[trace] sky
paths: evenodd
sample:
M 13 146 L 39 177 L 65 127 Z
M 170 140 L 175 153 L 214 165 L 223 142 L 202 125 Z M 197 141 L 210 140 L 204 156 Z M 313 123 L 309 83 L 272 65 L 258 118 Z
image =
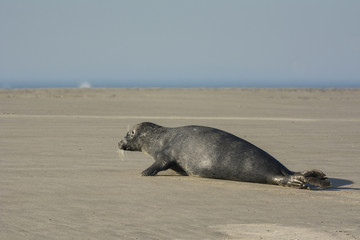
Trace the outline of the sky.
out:
M 360 87 L 360 0 L 354 0 L 205 0 L 52 0 L 0 0 L 0 88 L 67 87 L 314 87 L 319 88 Z

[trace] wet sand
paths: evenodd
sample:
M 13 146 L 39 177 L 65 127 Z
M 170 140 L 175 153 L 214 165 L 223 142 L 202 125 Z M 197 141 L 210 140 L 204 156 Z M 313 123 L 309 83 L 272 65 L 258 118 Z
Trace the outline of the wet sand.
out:
M 360 239 L 360 90 L 268 89 L 41 89 L 31 90 L 0 90 L 0 239 L 228 239 Z M 326 173 L 333 185 L 330 189 L 301 190 L 269 185 L 179 176 L 171 171 L 160 172 L 157 177 L 141 177 L 140 173 L 154 161 L 142 153 L 130 152 L 124 158 L 117 154 L 117 143 L 131 126 L 142 121 L 150 121 L 169 127 L 196 124 L 219 128 L 246 139 L 270 153 L 290 169 L 296 171 L 320 169 Z

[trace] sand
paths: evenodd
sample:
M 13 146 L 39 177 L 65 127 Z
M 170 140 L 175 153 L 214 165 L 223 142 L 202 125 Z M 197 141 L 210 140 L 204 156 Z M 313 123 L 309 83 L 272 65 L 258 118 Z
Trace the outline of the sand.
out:
M 0 90 L 0 239 L 155 239 L 360 239 L 360 90 L 268 89 L 41 89 L 31 90 Z M 117 151 L 117 144 L 130 126 L 143 121 L 150 121 L 170 127 L 192 124 L 199 124 L 223 129 L 246 139 L 267 151 L 292 170 L 320 169 L 326 173 L 334 186 L 330 189 L 301 190 L 269 185 L 179 176 L 171 171 L 160 172 L 157 177 L 141 177 L 140 173 L 154 161 L 143 153 L 131 152 L 121 158 Z

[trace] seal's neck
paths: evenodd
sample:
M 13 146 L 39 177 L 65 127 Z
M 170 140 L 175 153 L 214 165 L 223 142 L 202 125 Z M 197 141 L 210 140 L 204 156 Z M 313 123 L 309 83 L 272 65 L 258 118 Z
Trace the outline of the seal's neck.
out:
M 165 148 L 169 141 L 169 136 L 168 132 L 166 128 L 160 128 L 150 134 L 147 134 L 146 139 L 146 143 L 148 144 L 142 144 L 142 146 L 141 151 L 153 157 Z

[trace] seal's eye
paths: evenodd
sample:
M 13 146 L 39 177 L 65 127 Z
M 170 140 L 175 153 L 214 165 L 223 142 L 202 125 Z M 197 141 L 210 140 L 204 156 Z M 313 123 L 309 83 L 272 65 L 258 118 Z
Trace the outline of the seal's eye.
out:
M 130 133 L 130 137 L 134 137 L 135 133 L 135 130 L 132 130 Z
M 128 140 L 133 138 L 135 134 L 135 130 L 132 130 L 128 132 L 127 133 L 125 137 L 127 140 L 128 138 Z

